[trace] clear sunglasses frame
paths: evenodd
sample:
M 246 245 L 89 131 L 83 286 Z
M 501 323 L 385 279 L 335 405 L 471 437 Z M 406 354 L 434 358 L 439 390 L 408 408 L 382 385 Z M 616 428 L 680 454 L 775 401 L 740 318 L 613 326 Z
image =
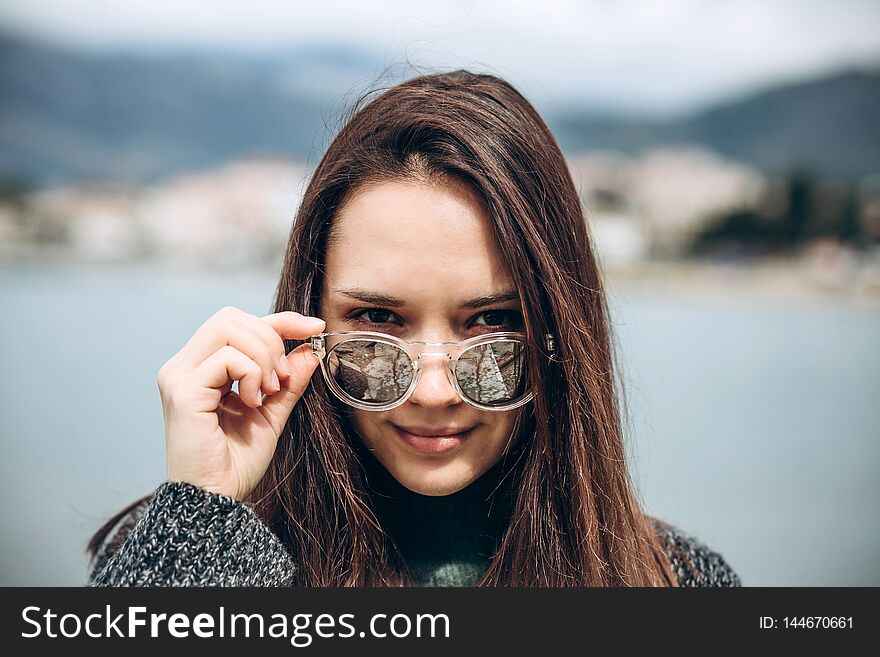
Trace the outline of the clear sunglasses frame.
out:
M 407 401 L 418 385 L 422 371 L 421 355 L 445 356 L 447 378 L 461 399 L 470 405 L 481 410 L 504 411 L 515 409 L 529 402 L 535 396 L 532 391 L 508 404 L 491 406 L 476 402 L 464 394 L 455 374 L 457 363 L 461 354 L 474 347 L 497 342 L 520 342 L 527 351 L 528 345 L 525 333 L 516 332 L 496 332 L 474 337 L 458 342 L 408 342 L 386 333 L 366 331 L 344 331 L 317 334 L 311 337 L 312 351 L 319 360 L 324 379 L 332 392 L 342 401 L 358 409 L 369 411 L 385 411 L 393 409 Z M 332 375 L 327 364 L 327 357 L 336 346 L 350 340 L 370 340 L 398 347 L 408 355 L 413 365 L 412 380 L 407 389 L 399 399 L 383 404 L 372 404 L 357 400 L 343 391 Z M 555 342 L 553 334 L 545 334 L 545 343 L 551 358 L 555 352 Z

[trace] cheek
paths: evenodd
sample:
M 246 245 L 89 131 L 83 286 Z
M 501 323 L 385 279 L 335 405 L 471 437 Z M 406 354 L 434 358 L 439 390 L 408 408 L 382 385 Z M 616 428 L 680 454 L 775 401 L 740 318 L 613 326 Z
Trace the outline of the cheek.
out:
M 501 449 L 505 447 L 515 427 L 518 410 L 506 412 L 483 412 L 481 419 L 485 433 L 491 443 L 493 448 L 497 449 Z
M 506 412 L 496 412 L 480 411 L 478 417 L 474 418 L 479 425 L 479 433 L 480 439 L 472 444 L 471 449 L 483 454 L 497 456 L 512 445 L 513 433 L 517 427 L 517 421 L 520 409 Z M 357 409 L 349 409 L 346 413 L 347 422 L 355 431 L 358 437 L 367 447 L 383 451 L 383 447 L 388 447 L 388 441 L 393 441 L 396 435 L 390 423 L 393 419 L 389 414 L 364 411 Z
M 347 414 L 348 422 L 356 431 L 360 440 L 370 447 L 374 447 L 381 442 L 389 426 L 383 417 L 385 413 L 379 413 L 364 411 L 357 409 L 350 409 Z

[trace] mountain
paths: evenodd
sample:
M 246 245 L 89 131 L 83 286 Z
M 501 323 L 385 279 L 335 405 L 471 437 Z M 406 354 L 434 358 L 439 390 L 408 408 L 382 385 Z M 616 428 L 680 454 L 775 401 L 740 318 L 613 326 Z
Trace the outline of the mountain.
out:
M 294 155 L 316 161 L 322 154 L 347 102 L 377 79 L 379 57 L 370 52 L 332 46 L 295 48 L 261 57 L 216 52 L 158 57 L 66 51 L 8 35 L 0 35 L 0 180 L 36 184 L 71 179 L 147 181 L 185 169 L 210 166 L 231 158 L 259 152 Z M 566 152 L 612 148 L 629 154 L 664 142 L 694 142 L 770 171 L 783 171 L 800 164 L 823 176 L 856 177 L 880 170 L 880 72 L 846 71 L 766 90 L 671 120 L 592 114 L 588 108 L 548 108 L 544 113 Z
M 218 53 L 156 58 L 132 56 L 89 55 L 53 49 L 6 36 L 0 39 L 0 177 L 37 183 L 70 178 L 143 181 L 188 168 L 205 166 L 248 153 L 267 152 L 305 156 L 322 152 L 328 129 L 333 130 L 333 116 L 327 116 L 330 92 L 370 78 L 373 71 L 362 53 L 343 49 L 288 51 L 272 59 L 235 57 Z
M 700 144 L 726 156 L 752 164 L 769 173 L 786 173 L 798 167 L 826 177 L 852 179 L 880 171 L 880 69 L 871 71 L 849 70 L 762 90 L 747 97 L 716 105 L 673 120 L 625 119 L 614 116 L 599 116 L 577 111 L 556 115 L 550 122 L 564 147 L 573 151 L 600 149 L 611 149 L 632 153 L 661 143 L 688 142 Z

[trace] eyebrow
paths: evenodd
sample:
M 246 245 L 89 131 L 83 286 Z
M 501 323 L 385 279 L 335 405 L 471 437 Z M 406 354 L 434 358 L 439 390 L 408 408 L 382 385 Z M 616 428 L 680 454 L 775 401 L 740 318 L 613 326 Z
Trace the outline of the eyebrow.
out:
M 359 288 L 340 288 L 332 291 L 365 303 L 396 308 L 403 307 L 407 304 L 403 299 Z M 519 295 L 514 289 L 499 293 L 482 296 L 471 299 L 460 304 L 460 309 L 475 309 L 519 299 Z

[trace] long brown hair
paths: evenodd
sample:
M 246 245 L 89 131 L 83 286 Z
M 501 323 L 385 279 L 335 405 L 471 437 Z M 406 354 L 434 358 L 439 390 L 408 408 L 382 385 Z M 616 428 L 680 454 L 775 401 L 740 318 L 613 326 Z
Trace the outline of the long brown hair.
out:
M 419 76 L 383 91 L 364 94 L 356 103 L 313 174 L 293 224 L 274 301 L 275 312 L 291 310 L 318 315 L 326 249 L 335 214 L 356 187 L 378 181 L 452 176 L 473 186 L 487 206 L 497 246 L 522 300 L 525 329 L 530 341 L 528 371 L 535 396 L 521 416 L 517 457 L 507 473 L 508 517 L 494 556 L 480 586 L 675 586 L 677 581 L 647 517 L 639 507 L 627 468 L 615 382 L 616 373 L 603 280 L 594 253 L 583 209 L 563 156 L 549 128 L 529 102 L 507 82 L 495 76 L 460 70 Z M 372 502 L 363 450 L 320 376 L 314 378 L 292 412 L 268 470 L 250 498 L 259 516 L 285 543 L 298 567 L 298 586 L 392 586 L 410 583 L 405 567 Z M 548 332 L 556 335 L 556 354 L 551 360 L 542 337 Z

